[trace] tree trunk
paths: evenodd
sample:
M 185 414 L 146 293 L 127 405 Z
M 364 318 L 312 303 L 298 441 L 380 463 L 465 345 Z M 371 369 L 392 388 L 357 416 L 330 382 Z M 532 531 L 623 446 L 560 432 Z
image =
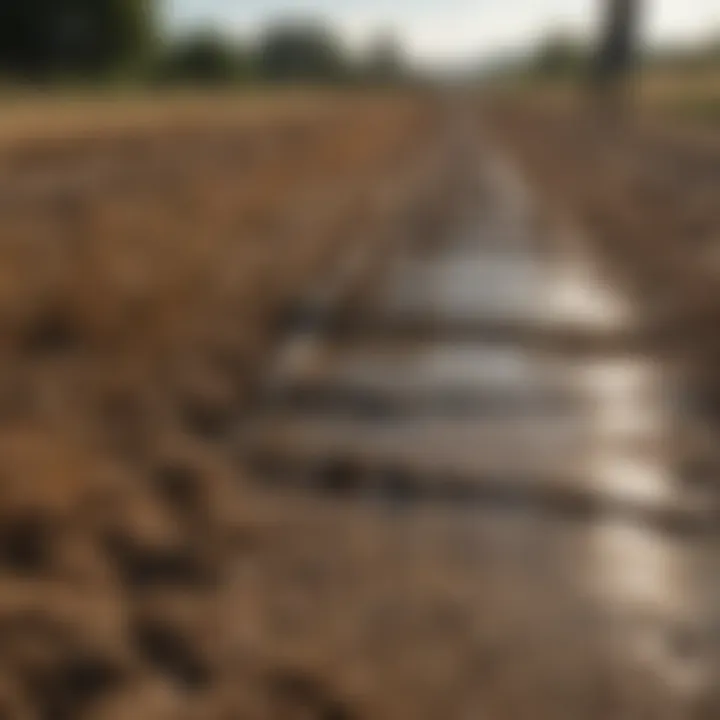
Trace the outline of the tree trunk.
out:
M 595 82 L 602 87 L 622 87 L 629 76 L 636 57 L 637 47 L 638 24 L 640 8 L 640 0 L 605 0 L 607 5 L 605 22 L 595 62 L 594 75 Z

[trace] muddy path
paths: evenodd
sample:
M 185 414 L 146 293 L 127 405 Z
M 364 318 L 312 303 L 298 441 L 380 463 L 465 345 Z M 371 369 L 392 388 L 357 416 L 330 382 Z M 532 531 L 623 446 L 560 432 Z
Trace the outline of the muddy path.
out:
M 713 586 L 718 558 L 714 508 L 702 482 L 702 428 L 678 406 L 685 378 L 670 361 L 641 347 L 646 318 L 599 267 L 583 238 L 572 230 L 541 225 L 531 194 L 500 154 L 461 118 L 452 124 L 447 148 L 453 169 L 452 210 L 443 226 L 397 243 L 367 275 L 362 257 L 348 258 L 327 292 L 314 294 L 268 373 L 264 393 L 238 433 L 242 458 L 254 471 L 256 490 L 283 508 L 322 549 L 312 560 L 322 579 L 285 631 L 267 629 L 289 653 L 320 644 L 374 717 L 496 717 L 501 718 L 710 717 L 717 672 L 718 588 Z M 297 584 L 270 573 L 266 593 L 280 597 L 303 595 Z M 370 548 L 361 563 L 348 536 L 363 537 Z

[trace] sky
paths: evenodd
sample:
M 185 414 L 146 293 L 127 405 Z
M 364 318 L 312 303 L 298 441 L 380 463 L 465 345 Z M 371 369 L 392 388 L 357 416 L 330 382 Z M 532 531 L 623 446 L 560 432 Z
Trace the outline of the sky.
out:
M 214 25 L 239 35 L 250 35 L 274 20 L 287 17 L 320 18 L 332 24 L 352 46 L 359 48 L 376 33 L 390 31 L 397 35 L 410 58 L 418 64 L 460 64 L 488 59 L 527 48 L 555 29 L 588 36 L 596 22 L 599 8 L 605 0 L 165 0 L 171 25 L 179 31 L 196 23 Z M 649 42 L 686 42 L 720 33 L 720 0 L 645 0 L 645 36 Z

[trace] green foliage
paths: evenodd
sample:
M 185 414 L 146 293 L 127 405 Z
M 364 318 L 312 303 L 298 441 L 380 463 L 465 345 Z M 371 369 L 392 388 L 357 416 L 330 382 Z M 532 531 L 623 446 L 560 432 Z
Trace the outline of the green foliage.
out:
M 390 34 L 383 33 L 379 35 L 371 42 L 368 50 L 365 55 L 360 71 L 363 78 L 370 82 L 378 82 L 383 83 L 396 81 L 405 75 L 405 64 L 401 47 L 395 37 Z
M 248 53 L 238 43 L 234 43 L 216 32 L 205 30 L 196 32 L 174 42 L 161 60 L 158 74 L 161 81 L 176 83 L 219 84 L 231 83 L 247 77 L 251 72 L 251 60 Z
M 0 4 L 0 72 L 11 77 L 35 81 L 44 81 L 62 78 L 103 78 L 137 67 L 145 63 L 152 48 L 156 33 L 154 7 L 149 0 L 4 0 Z
M 309 23 L 280 25 L 269 30 L 259 44 L 257 55 L 257 70 L 262 78 L 273 81 L 338 81 L 349 77 L 352 71 L 341 44 L 331 32 L 323 26 Z
M 194 30 L 184 37 L 170 40 L 162 50 L 156 10 L 161 0 L 0 0 L 0 79 L 46 83 L 50 82 L 103 81 L 126 76 L 141 77 L 167 83 L 222 84 L 252 77 L 260 81 L 325 83 L 358 81 L 387 82 L 400 79 L 402 66 L 400 48 L 391 36 L 379 36 L 362 62 L 353 61 L 338 37 L 324 25 L 312 22 L 273 25 L 250 51 L 237 41 L 211 30 Z
M 547 77 L 569 77 L 578 76 L 584 72 L 588 65 L 588 52 L 580 43 L 571 36 L 559 34 L 547 38 L 542 44 L 531 61 L 531 73 Z

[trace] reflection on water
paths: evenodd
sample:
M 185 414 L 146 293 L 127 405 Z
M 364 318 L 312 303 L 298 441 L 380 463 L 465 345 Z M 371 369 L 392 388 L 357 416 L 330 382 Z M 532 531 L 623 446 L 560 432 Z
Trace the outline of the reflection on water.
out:
M 593 527 L 590 534 L 593 556 L 592 571 L 589 575 L 598 596 L 604 603 L 624 648 L 639 660 L 650 665 L 663 681 L 677 690 L 692 693 L 703 689 L 710 680 L 710 658 L 707 652 L 709 625 L 707 598 L 707 586 L 703 586 L 702 555 L 695 546 L 677 539 L 656 535 L 641 527 L 607 523 Z
M 590 475 L 592 481 L 606 491 L 632 499 L 661 502 L 674 500 L 675 489 L 666 451 L 670 439 L 670 425 L 663 399 L 669 397 L 662 372 L 651 360 L 642 358 L 608 358 L 584 361 L 578 371 L 581 390 L 588 397 L 588 414 L 586 420 L 591 431 L 592 445 L 589 451 Z
M 624 651 L 646 665 L 676 691 L 693 694 L 709 681 L 709 658 L 699 649 L 678 653 L 677 637 L 692 637 L 708 630 L 707 588 L 699 565 L 706 554 L 697 542 L 668 535 L 645 526 L 609 519 L 591 525 L 588 530 L 588 558 L 586 579 L 608 616 Z M 622 501 L 676 509 L 687 501 L 675 476 L 675 432 L 680 422 L 672 402 L 679 379 L 670 367 L 649 356 L 621 354 L 574 359 L 557 358 L 561 372 L 574 379 L 580 393 L 587 399 L 585 422 L 588 429 L 587 481 L 599 491 Z M 564 299 L 567 307 L 559 313 L 563 319 L 574 312 L 576 320 L 591 326 L 620 329 L 636 322 L 628 302 L 612 287 L 593 276 L 592 267 L 573 264 L 574 274 L 566 272 L 551 294 Z M 559 306 L 551 303 L 552 313 Z
M 631 314 L 628 305 L 613 290 L 609 285 L 601 282 L 594 276 L 588 263 L 576 258 L 570 260 L 564 259 L 562 265 L 555 270 L 547 291 L 547 317 L 548 321 L 593 329 L 620 329 L 630 321 Z
M 559 236 L 556 248 L 540 247 L 525 200 L 501 172 L 485 182 L 491 194 L 483 218 L 460 222 L 455 240 L 416 252 L 406 246 L 367 301 L 373 323 L 391 319 L 391 334 L 368 335 L 366 325 L 338 340 L 314 329 L 286 354 L 279 405 L 257 425 L 258 435 L 273 453 L 332 472 L 316 486 L 340 488 L 346 496 L 400 499 L 407 504 L 421 498 L 455 504 L 454 510 L 476 513 L 476 554 L 511 568 L 521 553 L 528 561 L 522 572 L 529 583 L 543 584 L 536 569 L 563 581 L 536 590 L 558 608 L 571 597 L 589 598 L 591 615 L 602 617 L 607 637 L 619 654 L 688 698 L 708 684 L 711 665 L 701 638 L 710 634 L 712 615 L 706 569 L 714 560 L 700 539 L 686 537 L 645 520 L 653 514 L 690 508 L 687 491 L 677 479 L 679 418 L 671 402 L 681 381 L 674 369 L 657 359 L 628 349 L 574 348 L 534 341 L 558 328 L 585 336 L 631 335 L 641 321 L 631 303 L 599 273 L 578 236 Z M 474 323 L 480 331 L 486 323 L 511 327 L 502 337 L 457 336 L 457 327 Z M 433 318 L 432 333 L 404 336 L 403 331 L 418 319 Z M 494 514 L 507 510 L 509 518 L 488 536 L 487 504 Z M 615 512 L 630 507 L 640 512 Z
M 588 528 L 588 561 L 585 577 L 608 617 L 624 652 L 650 668 L 669 687 L 688 698 L 708 687 L 711 680 L 711 659 L 698 639 L 712 632 L 707 580 L 702 570 L 710 551 L 699 542 L 658 532 L 646 526 L 605 519 Z M 676 476 L 678 441 L 675 435 L 682 421 L 673 403 L 681 379 L 668 364 L 644 354 L 621 354 L 556 360 L 576 382 L 580 392 L 587 400 L 585 421 L 588 429 L 588 481 L 601 492 L 624 501 L 677 509 L 689 503 Z M 615 288 L 593 277 L 592 267 L 574 265 L 575 274 L 565 274 L 552 293 L 568 305 L 560 317 L 567 317 L 567 310 L 574 309 L 577 319 L 593 327 L 625 329 L 638 322 L 628 301 Z

